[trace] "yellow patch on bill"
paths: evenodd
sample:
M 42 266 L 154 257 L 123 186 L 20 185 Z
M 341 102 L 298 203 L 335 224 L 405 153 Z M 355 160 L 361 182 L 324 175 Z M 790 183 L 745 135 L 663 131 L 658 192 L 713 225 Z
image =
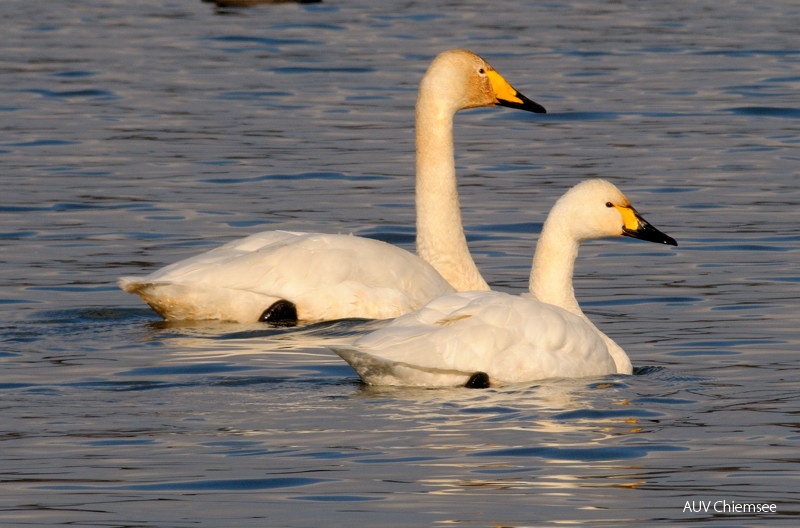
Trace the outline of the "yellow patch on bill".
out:
M 522 99 L 519 98 L 517 90 L 512 87 L 501 75 L 494 70 L 490 69 L 485 72 L 490 81 L 495 95 L 497 99 L 509 102 L 518 103 L 523 103 Z
M 614 207 L 619 211 L 622 216 L 624 228 L 630 231 L 635 231 L 639 229 L 640 222 L 637 214 L 635 210 L 630 207 L 620 206 L 615 205 Z

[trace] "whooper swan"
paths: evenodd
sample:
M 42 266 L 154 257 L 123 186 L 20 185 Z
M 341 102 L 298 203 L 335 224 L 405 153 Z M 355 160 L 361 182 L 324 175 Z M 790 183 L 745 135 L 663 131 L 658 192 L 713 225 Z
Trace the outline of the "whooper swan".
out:
M 384 327 L 357 340 L 351 348 L 336 349 L 337 353 L 350 364 L 367 384 L 413 386 L 484 386 L 526 382 L 550 378 L 569 378 L 633 372 L 631 362 L 621 347 L 594 326 L 582 312 L 575 297 L 572 282 L 575 262 L 581 241 L 622 235 L 663 244 L 677 245 L 676 241 L 653 227 L 640 216 L 620 190 L 606 180 L 587 180 L 575 186 L 559 199 L 548 215 L 537 246 L 530 278 L 530 295 L 519 296 L 489 291 L 453 293 L 437 298 L 419 310 L 404 315 Z
M 118 283 L 123 290 L 137 294 L 166 320 L 224 320 L 238 322 L 262 321 L 279 325 L 291 325 L 299 321 L 319 321 L 353 317 L 374 318 L 391 318 L 418 308 L 435 297 L 454 291 L 489 289 L 470 256 L 462 226 L 456 181 L 453 142 L 453 117 L 461 109 L 498 105 L 544 114 L 545 109 L 518 92 L 482 58 L 467 50 L 449 50 L 436 57 L 421 81 L 416 108 L 416 139 L 417 161 L 416 191 L 418 256 L 381 241 L 345 235 L 275 231 L 258 233 L 173 264 L 144 277 L 121 277 Z

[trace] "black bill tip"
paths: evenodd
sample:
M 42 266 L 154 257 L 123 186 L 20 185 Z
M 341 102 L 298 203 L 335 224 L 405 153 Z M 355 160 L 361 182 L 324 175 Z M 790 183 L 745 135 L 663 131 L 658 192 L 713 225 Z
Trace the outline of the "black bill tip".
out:
M 639 225 L 637 229 L 633 230 L 627 228 L 623 228 L 623 235 L 642 240 L 669 245 L 676 246 L 678 245 L 677 241 L 659 230 L 640 217 L 638 217 L 639 221 Z
M 543 106 L 529 99 L 517 91 L 513 97 L 519 101 L 502 99 L 498 99 L 498 105 L 511 108 L 519 109 L 536 113 L 546 114 L 547 112 Z

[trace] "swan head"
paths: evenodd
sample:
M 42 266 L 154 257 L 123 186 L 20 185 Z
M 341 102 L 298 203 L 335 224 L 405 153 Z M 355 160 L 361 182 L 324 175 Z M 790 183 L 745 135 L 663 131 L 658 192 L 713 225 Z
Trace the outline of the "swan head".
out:
M 626 236 L 642 240 L 676 246 L 676 241 L 647 222 L 636 210 L 628 199 L 616 186 L 605 180 L 594 179 L 582 182 L 570 189 L 556 204 L 553 209 L 554 216 L 564 218 L 563 222 L 572 232 L 573 238 L 578 242 L 589 239 L 622 236 Z
M 464 109 L 497 105 L 539 113 L 546 113 L 545 107 L 529 99 L 514 88 L 483 58 L 467 50 L 455 49 L 440 53 L 430 65 L 421 83 L 419 97 L 433 96 L 442 102 L 447 101 L 452 105 L 449 110 L 453 113 Z

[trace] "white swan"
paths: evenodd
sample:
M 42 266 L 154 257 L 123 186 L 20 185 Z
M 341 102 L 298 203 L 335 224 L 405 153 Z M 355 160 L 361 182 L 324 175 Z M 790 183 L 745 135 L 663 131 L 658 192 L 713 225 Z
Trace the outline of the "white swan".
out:
M 589 180 L 576 185 L 557 201 L 545 223 L 537 246 L 530 278 L 530 292 L 535 298 L 488 291 L 454 293 L 437 298 L 421 309 L 398 318 L 383 328 L 359 338 L 352 346 L 334 350 L 350 364 L 367 384 L 417 386 L 487 386 L 555 378 L 598 376 L 614 373 L 631 374 L 632 368 L 629 358 L 617 344 L 593 325 L 581 310 L 575 298 L 572 282 L 574 266 L 580 242 L 589 239 L 623 235 L 659 243 L 677 245 L 676 241 L 650 225 L 635 210 L 620 190 L 606 180 Z
M 518 92 L 482 58 L 467 50 L 449 50 L 436 57 L 421 81 L 416 108 L 417 180 L 416 187 L 418 257 L 406 251 L 379 241 L 345 235 L 275 231 L 258 233 L 173 264 L 144 277 L 121 277 L 118 283 L 123 290 L 137 294 L 166 320 L 225 320 L 237 322 L 266 322 L 289 325 L 299 320 L 316 321 L 354 317 L 373 318 L 391 318 L 418 308 L 433 298 L 452 291 L 489 289 L 471 258 L 462 227 L 456 183 L 452 127 L 455 113 L 461 109 L 497 105 L 544 113 L 545 109 Z

